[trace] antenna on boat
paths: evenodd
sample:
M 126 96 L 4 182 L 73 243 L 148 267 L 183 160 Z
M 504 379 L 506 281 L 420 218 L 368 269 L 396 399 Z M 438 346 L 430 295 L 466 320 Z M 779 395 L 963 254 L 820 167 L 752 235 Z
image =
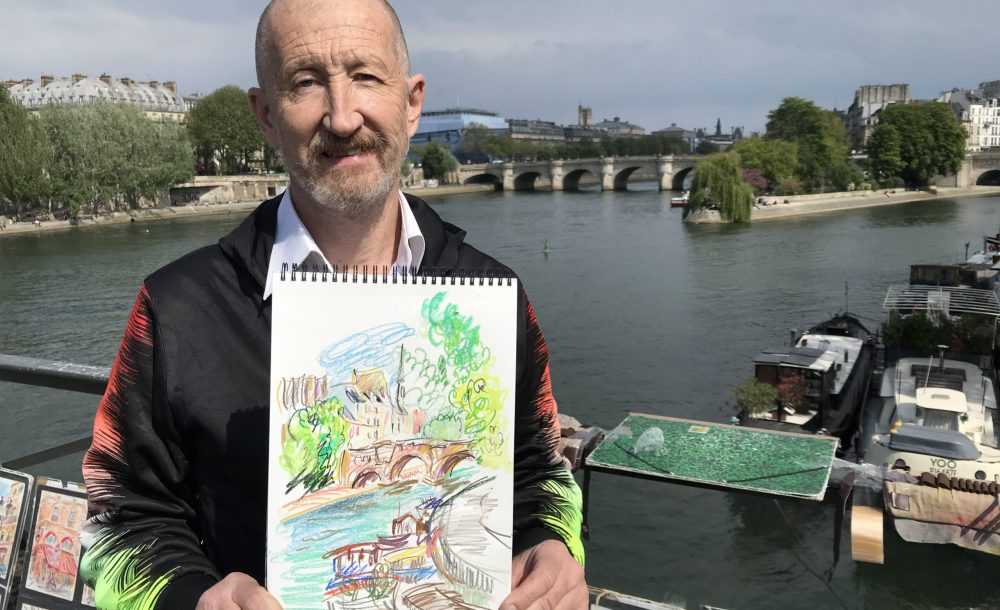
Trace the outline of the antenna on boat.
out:
M 849 313 L 849 282 L 845 280 L 845 287 L 844 291 L 845 299 L 845 313 Z

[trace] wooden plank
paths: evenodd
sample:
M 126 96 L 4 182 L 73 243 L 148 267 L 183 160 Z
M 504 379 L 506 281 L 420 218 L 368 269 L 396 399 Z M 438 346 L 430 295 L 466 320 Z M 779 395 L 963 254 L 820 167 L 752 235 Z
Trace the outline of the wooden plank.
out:
M 782 432 L 682 419 L 632 413 L 587 458 L 587 466 L 598 470 L 686 484 L 788 497 L 821 500 L 825 493 L 838 441 L 833 437 Z

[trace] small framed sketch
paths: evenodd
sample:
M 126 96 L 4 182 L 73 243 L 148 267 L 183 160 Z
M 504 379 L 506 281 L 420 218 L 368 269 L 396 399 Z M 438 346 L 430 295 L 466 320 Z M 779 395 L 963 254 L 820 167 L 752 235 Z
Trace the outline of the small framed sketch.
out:
M 11 593 L 21 542 L 26 525 L 29 508 L 30 495 L 33 479 L 30 475 L 0 468 L 0 609 L 5 608 Z
M 92 592 L 88 592 L 79 573 L 79 568 L 82 551 L 80 536 L 86 518 L 87 508 L 86 493 L 81 485 L 49 479 L 39 478 L 33 494 L 33 509 L 28 548 L 18 601 L 18 610 L 64 610 L 94 607 Z

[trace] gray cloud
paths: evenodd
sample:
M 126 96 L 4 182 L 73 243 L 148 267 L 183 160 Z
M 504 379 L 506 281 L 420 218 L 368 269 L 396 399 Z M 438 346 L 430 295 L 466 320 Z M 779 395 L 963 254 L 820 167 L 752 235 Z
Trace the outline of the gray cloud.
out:
M 934 97 L 939 91 L 1000 78 L 995 56 L 994 28 L 1000 16 L 1000 4 L 992 0 L 968 0 L 950 9 L 933 0 L 847 0 L 837 3 L 802 0 L 706 0 L 682 2 L 671 0 L 508 0 L 502 4 L 452 0 L 396 0 L 396 7 L 406 30 L 415 68 L 428 76 L 428 109 L 460 104 L 488 108 L 510 117 L 575 122 L 577 103 L 592 106 L 596 120 L 617 116 L 653 130 L 675 123 L 688 127 L 712 127 L 719 116 L 725 127 L 740 125 L 761 130 L 768 112 L 789 94 L 804 97 L 826 107 L 850 105 L 854 90 L 862 84 L 907 82 L 916 97 Z M 167 3 L 150 0 L 6 0 L 3 11 L 5 35 L 0 42 L 0 78 L 37 78 L 40 74 L 109 73 L 141 79 L 176 80 L 183 91 L 209 91 L 231 82 L 245 87 L 253 84 L 252 45 L 254 26 L 265 0 L 180 0 Z

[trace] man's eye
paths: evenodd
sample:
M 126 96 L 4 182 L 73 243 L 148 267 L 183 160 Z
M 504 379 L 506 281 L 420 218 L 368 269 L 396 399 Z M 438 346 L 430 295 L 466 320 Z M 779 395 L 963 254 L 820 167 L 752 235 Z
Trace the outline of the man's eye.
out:
M 356 81 L 367 82 L 374 82 L 378 80 L 374 75 L 366 73 L 359 73 L 355 74 L 354 78 Z
M 306 78 L 308 79 L 303 79 L 296 82 L 295 87 L 298 89 L 302 89 L 311 87 L 319 84 L 316 79 Z

